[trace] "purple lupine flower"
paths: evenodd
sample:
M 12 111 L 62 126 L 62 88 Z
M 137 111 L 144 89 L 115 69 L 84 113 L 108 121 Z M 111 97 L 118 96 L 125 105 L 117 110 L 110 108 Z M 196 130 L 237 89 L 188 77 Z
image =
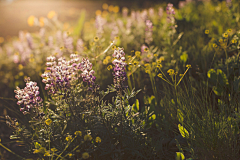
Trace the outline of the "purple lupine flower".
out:
M 106 20 L 105 19 L 100 16 L 102 15 L 97 15 L 96 18 L 95 22 L 95 26 L 97 30 L 96 36 L 100 38 L 101 38 L 104 31 L 103 32 L 103 27 L 106 22 Z
M 40 96 L 39 97 L 40 92 L 39 91 L 39 87 L 38 87 L 36 82 L 30 81 L 30 80 L 29 76 L 25 81 L 26 83 L 26 87 L 23 89 L 18 88 L 20 87 L 16 87 L 16 90 L 13 91 L 16 93 L 15 98 L 18 99 L 17 105 L 21 106 L 20 111 L 24 113 L 22 114 L 26 114 L 30 112 L 36 112 L 43 104 L 42 105 L 42 100 Z
M 112 63 L 114 65 L 113 69 L 113 73 L 114 79 L 113 78 L 115 88 L 117 88 L 126 87 L 123 84 L 127 78 L 125 70 L 126 70 L 125 68 L 127 64 L 125 61 L 125 54 L 123 48 L 119 48 L 119 47 L 115 49 L 114 48 L 114 52 L 112 56 L 115 58 Z
M 54 37 L 50 36 L 48 38 L 48 46 L 51 48 L 53 48 L 53 38 Z
M 175 11 L 173 7 L 173 4 L 169 3 L 168 4 L 166 9 L 167 17 L 167 21 L 170 25 L 171 23 L 171 28 L 174 28 L 175 26 L 175 21 L 174 14 L 175 16 Z
M 39 32 L 40 39 L 42 44 L 46 43 L 45 42 L 45 32 L 46 32 L 45 28 L 41 28 Z
M 125 17 L 125 19 L 128 15 L 128 8 L 124 7 L 123 6 L 122 13 L 123 17 Z
M 226 0 L 226 6 L 230 8 L 232 5 L 232 0 Z
M 68 36 L 66 32 L 65 33 L 64 31 L 63 36 L 64 47 L 70 51 L 71 53 L 73 50 L 73 38 Z
M 163 8 L 161 7 L 159 7 L 158 14 L 159 17 L 161 18 L 163 15 Z
M 88 58 L 83 58 L 81 63 L 78 64 L 77 67 L 79 69 L 82 71 L 81 76 L 82 77 L 84 82 L 87 82 L 89 86 L 91 85 L 94 89 L 95 85 L 95 82 L 96 78 L 93 74 L 96 72 L 93 70 L 92 69 L 92 64 L 89 60 Z
M 78 39 L 77 42 L 76 46 L 76 50 L 80 53 L 82 53 L 84 49 L 84 43 L 82 39 Z
M 69 90 L 71 86 L 71 83 L 76 79 L 75 75 L 77 74 L 77 70 L 75 65 L 73 65 L 73 63 L 77 63 L 79 60 L 77 57 L 77 55 L 72 55 L 71 53 L 71 59 L 70 61 L 66 61 L 66 59 L 61 57 L 61 58 L 58 59 L 58 62 L 56 62 L 56 58 L 53 56 L 47 57 L 47 61 L 46 65 L 47 67 L 45 72 L 41 75 L 43 79 L 42 82 L 46 84 L 45 89 L 49 91 L 49 94 L 54 94 L 56 93 L 60 95 L 64 95 L 64 99 L 69 93 Z
M 146 20 L 146 24 L 145 22 L 146 26 L 145 31 L 145 41 L 148 45 L 153 41 L 152 34 L 152 30 L 153 26 L 151 21 L 150 20 Z
M 27 42 L 30 49 L 33 49 L 34 45 L 33 43 L 33 39 L 30 33 L 27 33 L 26 36 Z
M 119 31 L 118 27 L 115 22 L 114 24 L 113 22 L 112 27 L 113 25 L 112 29 L 113 27 L 111 34 L 111 40 L 115 40 L 113 39 L 118 35 Z
M 149 13 L 149 17 L 153 17 L 154 15 L 154 8 L 149 8 L 148 13 Z

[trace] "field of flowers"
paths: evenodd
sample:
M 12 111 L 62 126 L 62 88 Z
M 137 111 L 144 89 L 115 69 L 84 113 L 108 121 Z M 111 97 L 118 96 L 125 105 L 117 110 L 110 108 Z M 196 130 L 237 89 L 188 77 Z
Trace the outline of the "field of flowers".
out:
M 126 160 L 130 159 L 155 160 L 240 160 L 240 60 L 240 5 L 238 0 L 228 0 L 220 2 L 216 0 L 208 1 L 180 1 L 179 6 L 174 6 L 170 3 L 159 4 L 149 8 L 135 10 L 104 3 L 101 9 L 97 10 L 93 18 L 86 18 L 86 11 L 82 9 L 78 21 L 73 25 L 60 21 L 55 11 L 48 12 L 47 17 L 38 18 L 32 15 L 27 19 L 28 25 L 39 28 L 38 32 L 31 33 L 21 30 L 18 37 L 13 37 L 9 40 L 0 37 L 0 151 L 0 159 L 65 160 L 89 159 Z M 13 134 L 8 136 L 7 130 Z

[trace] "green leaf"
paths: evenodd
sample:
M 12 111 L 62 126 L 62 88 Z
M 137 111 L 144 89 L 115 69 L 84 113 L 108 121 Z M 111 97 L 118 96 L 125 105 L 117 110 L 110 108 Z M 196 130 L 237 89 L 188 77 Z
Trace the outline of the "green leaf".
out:
M 180 109 L 177 109 L 177 117 L 180 123 L 183 123 L 184 118 L 183 117 L 184 115 Z
M 78 21 L 78 23 L 74 31 L 74 35 L 81 36 L 81 33 L 85 19 L 86 12 L 87 11 L 83 10 L 81 11 L 81 15 Z
M 184 160 L 185 158 L 184 154 L 180 152 L 176 152 L 176 160 Z
M 182 126 L 180 125 L 182 124 L 178 124 L 178 128 L 180 132 L 180 133 L 184 139 L 185 137 L 188 138 L 189 138 L 189 132 Z
M 136 114 L 139 110 L 139 100 L 137 98 L 135 104 L 133 104 L 133 110 Z

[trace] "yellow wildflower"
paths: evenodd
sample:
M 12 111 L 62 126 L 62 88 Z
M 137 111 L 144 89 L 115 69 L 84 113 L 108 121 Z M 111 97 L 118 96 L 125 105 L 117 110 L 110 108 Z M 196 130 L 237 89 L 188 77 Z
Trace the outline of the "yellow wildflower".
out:
M 100 38 L 96 36 L 95 38 L 94 36 L 94 40 L 96 43 L 99 39 Z
M 82 136 L 82 132 L 80 131 L 76 131 L 74 134 L 77 136 Z
M 116 49 L 116 48 L 115 44 L 113 47 L 112 45 L 112 50 Z
M 45 152 L 44 156 L 50 156 L 50 154 L 47 150 L 47 152 Z
M 19 70 L 22 70 L 23 69 L 23 65 L 21 64 L 19 64 L 18 67 Z
M 34 16 L 30 16 L 27 21 L 28 21 L 28 24 L 29 26 L 33 26 L 34 25 L 35 17 Z
M 47 119 L 45 122 L 47 126 L 48 125 L 52 124 L 52 120 L 51 119 Z
M 96 16 L 101 15 L 101 10 L 98 10 L 95 12 Z
M 205 34 L 209 34 L 209 30 L 205 30 Z
M 53 152 L 56 152 L 58 150 L 55 148 L 51 148 L 52 153 Z
M 73 138 L 69 135 L 70 136 L 67 136 L 65 140 L 67 141 L 71 141 L 72 139 Z
M 47 16 L 50 20 L 51 19 L 55 16 L 56 16 L 56 12 L 54 11 L 50 11 Z
M 226 34 L 225 32 L 223 35 L 224 38 L 227 38 L 228 36 L 227 32 Z
M 0 37 L 0 44 L 4 42 L 4 38 L 2 37 Z
M 88 134 L 84 136 L 84 141 L 91 141 L 92 140 L 92 136 Z
M 25 74 L 22 72 L 23 71 L 19 72 L 19 74 L 17 75 L 22 76 Z
M 141 53 L 140 51 L 136 51 L 135 54 L 137 57 L 140 57 Z
M 44 21 L 45 21 L 44 17 L 40 17 L 39 19 L 39 23 L 40 27 L 43 27 L 44 25 Z
M 118 13 L 119 11 L 119 6 L 115 6 L 113 9 L 114 14 L 115 13 Z
M 159 72 L 158 77 L 162 78 L 162 74 L 160 73 Z
M 104 10 L 102 13 L 102 17 L 106 17 L 108 15 L 108 11 Z
M 114 8 L 113 4 L 112 6 L 111 4 L 108 8 L 109 12 L 113 12 Z
M 231 32 L 233 30 L 229 29 L 228 28 L 227 32 Z
M 110 65 L 106 68 L 109 70 L 111 70 L 113 68 L 112 65 Z
M 101 138 L 100 137 L 96 137 L 96 143 L 101 143 Z
M 172 69 L 170 69 L 166 72 L 170 74 L 168 75 L 173 75 L 174 74 L 174 70 Z
M 108 4 L 104 3 L 102 6 L 103 9 L 106 10 L 108 9 Z
M 187 68 L 191 68 L 191 65 L 189 64 L 186 65 Z
M 150 50 L 148 48 L 144 48 L 144 51 L 147 52 Z
M 120 38 L 117 36 L 113 38 L 116 40 L 118 40 Z
M 82 154 L 82 158 L 84 159 L 88 159 L 89 157 L 89 153 L 85 152 Z
M 217 44 L 215 42 L 213 45 L 214 48 L 217 48 Z
M 71 153 L 68 154 L 69 158 L 70 158 L 74 155 Z

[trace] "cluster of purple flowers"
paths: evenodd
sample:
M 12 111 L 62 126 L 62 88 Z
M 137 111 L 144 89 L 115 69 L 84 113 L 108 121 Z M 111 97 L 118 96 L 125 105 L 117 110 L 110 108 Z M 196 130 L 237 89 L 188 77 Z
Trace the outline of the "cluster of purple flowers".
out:
M 13 91 L 16 93 L 15 98 L 18 99 L 18 100 L 17 104 L 21 106 L 20 111 L 24 113 L 22 114 L 25 114 L 32 111 L 33 112 L 35 112 L 38 108 L 42 106 L 42 100 L 40 96 L 39 95 L 39 87 L 38 87 L 36 82 L 30 81 L 30 80 L 29 76 L 25 81 L 26 83 L 26 87 L 23 89 L 18 88 L 20 87 L 16 87 L 16 90 Z
M 94 88 L 95 84 L 95 79 L 97 78 L 93 75 L 95 72 L 96 71 L 92 70 L 92 64 L 87 58 L 83 58 L 82 62 L 77 65 L 79 67 L 76 67 L 82 71 L 81 76 L 83 79 L 83 81 L 88 83 L 88 85 L 92 85 Z
M 168 4 L 166 10 L 167 15 L 167 19 L 168 23 L 169 23 L 173 26 L 172 27 L 176 26 L 173 24 L 175 24 L 175 20 L 174 15 L 175 15 L 175 11 L 173 7 L 173 4 L 169 3 Z
M 127 78 L 125 70 L 125 68 L 127 64 L 125 61 L 125 54 L 123 48 L 119 48 L 119 47 L 115 49 L 114 48 L 114 52 L 112 56 L 115 58 L 112 63 L 114 65 L 113 70 L 114 82 L 115 88 L 119 88 L 124 87 L 123 84 L 124 82 Z
M 78 61 L 79 61 L 79 59 L 71 55 L 72 58 L 71 61 L 66 61 L 66 59 L 61 57 L 61 58 L 58 59 L 58 64 L 55 60 L 57 59 L 53 56 L 47 57 L 47 64 L 46 62 L 47 67 L 45 72 L 41 75 L 43 79 L 42 82 L 45 83 L 46 83 L 45 90 L 49 90 L 49 93 L 52 94 L 58 93 L 58 94 L 66 96 L 67 92 L 68 94 L 68 89 L 70 88 L 71 84 L 70 85 L 72 78 L 74 81 L 74 76 L 76 73 L 76 69 L 74 65 L 71 65 L 72 62 L 73 64 Z
M 153 41 L 152 34 L 152 30 L 153 26 L 151 21 L 150 20 L 146 20 L 145 36 L 145 41 L 148 45 Z
M 45 64 L 47 65 L 46 71 L 42 74 L 42 78 L 43 78 L 42 82 L 46 84 L 45 89 L 45 90 L 49 90 L 50 95 L 51 94 L 55 94 L 64 95 L 64 99 L 68 95 L 70 90 L 71 84 L 77 80 L 78 78 L 82 77 L 84 82 L 87 82 L 89 86 L 90 85 L 95 86 L 95 81 L 96 77 L 92 75 L 94 74 L 94 70 L 92 70 L 92 64 L 87 58 L 83 58 L 82 62 L 80 62 L 79 56 L 76 54 L 71 54 L 70 57 L 71 58 L 68 62 L 65 58 L 62 58 L 62 57 L 58 59 L 58 62 L 56 62 L 56 58 L 53 56 L 47 57 L 47 61 L 49 61 Z M 82 72 L 79 76 L 79 71 L 83 71 Z

